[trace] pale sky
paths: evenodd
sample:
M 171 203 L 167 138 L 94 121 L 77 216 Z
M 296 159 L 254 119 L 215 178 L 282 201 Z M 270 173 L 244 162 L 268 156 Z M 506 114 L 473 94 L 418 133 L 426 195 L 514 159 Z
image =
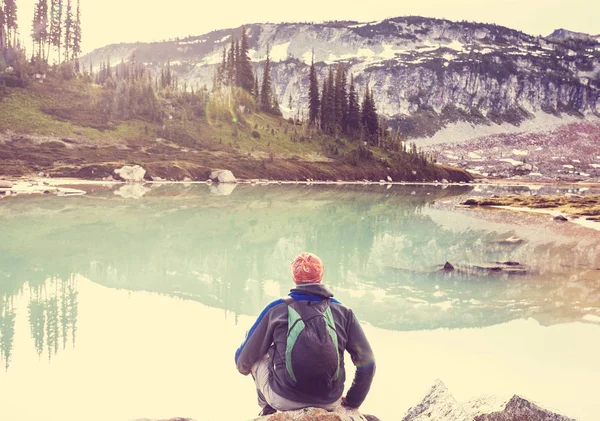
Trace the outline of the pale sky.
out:
M 600 35 L 600 1 L 596 0 L 373 0 L 352 3 L 346 0 L 304 0 L 300 1 L 254 0 L 207 1 L 171 0 L 164 2 L 153 0 L 80 0 L 82 13 L 83 54 L 111 43 L 161 40 L 192 35 L 201 35 L 212 30 L 236 27 L 248 23 L 271 22 L 321 22 L 327 20 L 354 20 L 364 22 L 398 16 L 411 15 L 493 23 L 520 30 L 533 35 L 547 35 L 557 28 L 561 28 Z M 21 33 L 29 51 L 30 45 L 29 36 L 35 0 L 17 0 Z

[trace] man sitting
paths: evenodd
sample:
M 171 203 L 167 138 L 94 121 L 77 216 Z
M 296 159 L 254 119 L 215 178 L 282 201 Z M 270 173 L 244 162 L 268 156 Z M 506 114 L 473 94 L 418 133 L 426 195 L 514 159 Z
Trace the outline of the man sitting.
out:
M 293 279 L 296 285 L 286 298 L 279 299 L 269 304 L 261 313 L 249 331 L 245 340 L 235 354 L 235 361 L 239 372 L 245 375 L 252 374 L 257 388 L 259 405 L 262 409 L 260 415 L 267 415 L 279 411 L 295 410 L 307 407 L 317 407 L 332 410 L 341 404 L 356 409 L 363 403 L 370 388 L 375 369 L 373 352 L 357 319 L 352 311 L 333 298 L 333 294 L 321 283 L 324 271 L 323 263 L 316 255 L 303 253 L 294 259 L 291 265 Z M 344 355 L 346 349 L 357 368 L 353 383 L 346 396 L 342 397 L 345 382 Z

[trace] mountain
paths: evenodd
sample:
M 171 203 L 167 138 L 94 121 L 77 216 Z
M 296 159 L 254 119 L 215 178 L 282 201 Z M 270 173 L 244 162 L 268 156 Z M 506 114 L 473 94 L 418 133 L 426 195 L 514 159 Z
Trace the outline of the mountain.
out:
M 253 64 L 260 75 L 268 46 L 273 63 L 272 72 L 275 90 L 285 117 L 306 112 L 309 68 L 313 50 L 320 81 L 325 77 L 329 66 L 344 63 L 354 75 L 361 93 L 367 84 L 373 88 L 379 112 L 387 116 L 407 139 L 422 139 L 421 147 L 439 149 L 440 137 L 450 141 L 468 141 L 482 136 L 519 132 L 522 126 L 534 126 L 533 132 L 547 131 L 574 121 L 597 122 L 600 115 L 600 43 L 593 37 L 570 36 L 571 32 L 559 30 L 548 37 L 535 37 L 516 30 L 491 24 L 454 21 L 408 16 L 367 23 L 349 22 L 258 24 L 247 25 Z M 224 48 L 229 46 L 232 34 L 240 35 L 241 28 L 218 30 L 204 35 L 160 42 L 110 45 L 94 51 L 83 58 L 83 65 L 98 68 L 102 62 L 110 60 L 113 65 L 135 53 L 138 61 L 143 62 L 157 75 L 168 62 L 186 86 L 203 85 L 211 86 L 214 73 L 221 61 Z M 288 107 L 291 96 L 292 108 Z
M 592 35 L 585 33 L 572 31 L 560 28 L 562 29 L 557 29 L 550 34 L 547 38 L 550 39 L 561 40 L 574 39 L 587 40 L 600 41 L 600 35 Z

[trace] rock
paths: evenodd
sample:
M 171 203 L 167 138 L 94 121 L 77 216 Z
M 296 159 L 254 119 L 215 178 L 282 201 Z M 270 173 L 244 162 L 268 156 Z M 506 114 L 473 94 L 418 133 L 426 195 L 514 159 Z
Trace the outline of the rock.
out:
M 558 215 L 553 218 L 556 221 L 562 221 L 560 222 L 568 221 L 568 220 L 565 216 L 561 215 Z
M 449 184 L 448 180 L 446 179 L 442 179 L 441 183 L 442 182 L 444 184 Z
M 542 408 L 530 401 L 517 395 L 515 395 L 499 408 L 488 409 L 480 408 L 469 408 L 474 421 L 519 421 L 523 420 L 532 421 L 575 421 L 572 419 L 549 411 Z M 467 403 L 464 407 L 468 407 Z
M 387 181 L 389 182 L 393 182 L 393 179 L 389 176 L 387 176 Z
M 120 177 L 127 182 L 143 182 L 146 172 L 147 171 L 140 166 L 137 165 L 133 166 L 125 166 L 119 169 L 115 169 L 114 172 L 116 174 Z
M 4 180 L 0 180 L 0 188 L 5 188 L 9 189 L 12 188 L 14 184 L 12 182 Z
M 208 178 L 214 182 L 223 183 L 237 183 L 237 180 L 231 171 L 227 170 L 212 170 Z
M 38 177 L 46 177 L 46 174 L 42 172 L 38 172 L 40 173 L 37 173 Z
M 152 176 L 152 181 L 157 182 L 167 181 L 165 179 L 158 176 Z
M 440 380 L 437 380 L 429 392 L 419 404 L 411 408 L 404 417 L 402 421 L 575 421 L 569 418 L 544 409 L 525 398 L 515 395 L 508 399 L 503 397 L 489 396 L 477 398 L 463 403 L 459 403 Z
M 419 404 L 409 409 L 403 419 L 404 421 L 472 421 L 472 419 L 462 406 L 455 399 L 440 379 L 436 381 L 427 394 Z
M 453 271 L 455 269 L 453 265 L 450 263 L 448 262 L 447 261 L 443 267 L 443 270 L 448 271 Z
M 253 421 L 378 421 L 377 417 L 363 415 L 357 410 L 340 406 L 334 411 L 330 412 L 321 408 L 314 408 L 312 407 L 294 411 L 279 412 L 268 416 L 258 417 Z
M 152 189 L 150 189 L 140 184 L 129 184 L 123 186 L 114 192 L 114 195 L 122 197 L 128 199 L 138 199 L 144 196 L 144 195 Z

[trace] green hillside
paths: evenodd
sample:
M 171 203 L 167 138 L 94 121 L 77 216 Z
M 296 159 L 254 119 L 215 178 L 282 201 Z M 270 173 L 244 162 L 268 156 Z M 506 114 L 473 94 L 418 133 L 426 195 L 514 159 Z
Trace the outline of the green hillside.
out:
M 471 177 L 462 170 L 439 166 L 429 162 L 422 154 L 402 151 L 400 146 L 396 152 L 366 145 L 358 139 L 328 136 L 304 124 L 257 111 L 251 96 L 239 89 L 226 89 L 211 94 L 202 89 L 194 93 L 169 91 L 156 95 L 153 91 L 133 93 L 134 86 L 127 91 L 95 84 L 85 77 L 69 79 L 48 73 L 43 82 L 34 79 L 24 87 L 0 87 L 0 175 L 19 176 L 43 172 L 53 176 L 69 176 L 98 179 L 113 175 L 113 169 L 126 164 L 139 164 L 148 170 L 148 176 L 176 180 L 205 180 L 211 168 L 229 168 L 238 178 L 264 178 L 286 180 L 303 180 L 307 178 L 325 180 L 379 180 L 390 176 L 395 180 L 442 180 L 468 181 Z

